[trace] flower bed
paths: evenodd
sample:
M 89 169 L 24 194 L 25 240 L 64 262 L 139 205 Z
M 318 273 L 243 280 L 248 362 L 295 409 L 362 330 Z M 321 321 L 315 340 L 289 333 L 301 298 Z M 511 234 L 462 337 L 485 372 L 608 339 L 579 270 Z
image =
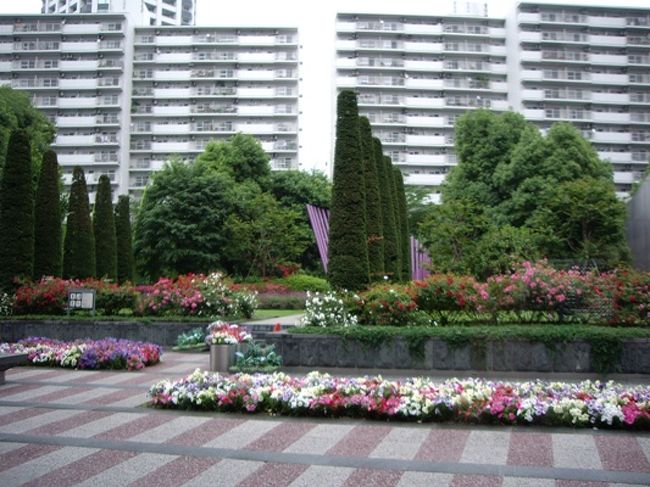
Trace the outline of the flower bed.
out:
M 395 419 L 419 421 L 451 421 L 475 423 L 563 425 L 570 426 L 650 429 L 650 388 L 646 386 L 626 386 L 612 382 L 586 381 L 576 384 L 537 381 L 533 382 L 494 382 L 475 379 L 453 379 L 440 383 L 421 378 L 408 378 L 401 381 L 388 381 L 379 377 L 339 378 L 315 372 L 303 377 L 292 377 L 283 373 L 224 376 L 197 370 L 193 374 L 175 382 L 164 380 L 151 387 L 149 395 L 154 406 L 168 408 L 316 416 L 349 416 L 376 419 Z
M 154 344 L 120 339 L 108 338 L 100 340 L 79 340 L 68 342 L 39 337 L 30 337 L 15 343 L 0 343 L 0 352 L 11 353 L 28 353 L 28 359 L 32 365 L 53 366 L 80 369 L 121 369 L 136 370 L 159 363 L 163 348 Z

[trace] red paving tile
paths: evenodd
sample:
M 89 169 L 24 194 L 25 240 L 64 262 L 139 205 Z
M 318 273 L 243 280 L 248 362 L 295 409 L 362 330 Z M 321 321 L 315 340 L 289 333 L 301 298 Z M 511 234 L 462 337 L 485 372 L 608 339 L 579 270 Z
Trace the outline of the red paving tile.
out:
M 555 487 L 608 487 L 609 485 L 608 483 L 602 482 L 578 481 L 568 480 L 556 480 Z
M 218 463 L 221 459 L 197 457 L 179 457 L 139 479 L 130 485 L 130 487 L 149 487 L 153 486 L 160 487 L 177 487 L 187 482 L 209 468 Z M 219 484 L 216 478 L 214 486 Z
M 44 435 L 48 436 L 55 435 L 74 428 L 111 415 L 112 413 L 96 411 L 87 411 L 85 412 L 80 412 L 72 417 L 50 423 L 33 429 L 26 432 L 26 434 L 37 435 Z
M 171 416 L 160 414 L 148 414 L 145 416 L 134 419 L 134 420 L 93 436 L 97 439 L 112 440 L 125 440 L 132 437 L 159 426 L 173 419 L 173 416 Z
M 40 403 L 45 402 L 55 402 L 60 399 L 65 398 L 69 396 L 85 392 L 84 388 L 77 387 L 73 387 L 61 386 L 55 391 L 41 395 L 38 395 L 31 398 L 32 401 L 36 401 Z
M 116 465 L 136 456 L 138 453 L 113 450 L 102 450 L 88 456 L 56 469 L 24 485 L 24 487 L 35 487 L 39 486 L 56 487 L 66 487 L 86 480 Z
M 30 444 L 0 455 L 0 471 L 6 470 L 52 452 L 61 448 L 60 446 L 50 445 L 36 445 Z
M 12 395 L 37 389 L 43 386 L 39 384 L 22 384 L 20 385 L 16 385 L 4 387 L 0 387 L 0 399 L 4 399 L 11 400 L 10 395 Z
M 20 410 L 4 414 L 0 416 L 0 426 L 9 424 L 42 414 L 49 412 L 50 410 L 42 408 L 26 408 Z
M 56 377 L 60 377 L 61 375 L 70 372 L 65 372 L 60 369 L 49 370 L 47 369 L 40 369 L 38 374 L 33 374 L 29 376 L 22 378 L 20 377 L 21 373 L 27 370 L 35 370 L 33 369 L 24 369 L 20 368 L 15 368 L 7 370 L 6 379 L 9 380 L 15 380 L 19 381 L 24 380 L 31 380 L 40 381 L 51 378 Z
M 510 436 L 509 448 L 507 460 L 508 465 L 534 466 L 543 467 L 553 467 L 552 436 L 547 433 L 513 432 Z
M 342 439 L 327 452 L 328 455 L 355 456 L 368 456 L 392 429 L 387 426 L 371 426 L 361 425 L 354 428 Z
M 502 478 L 494 476 L 466 475 L 455 475 L 450 483 L 450 487 L 500 487 L 502 483 Z
M 315 424 L 303 423 L 284 422 L 271 430 L 244 448 L 251 450 L 275 451 L 278 452 L 283 450 L 289 446 L 315 427 Z
M 470 432 L 467 430 L 441 429 L 432 429 L 417 453 L 415 459 L 436 462 L 458 462 L 460 459 Z
M 227 418 L 221 417 L 217 417 L 176 436 L 166 441 L 166 443 L 187 446 L 193 446 L 197 447 L 209 442 L 244 422 L 244 420 Z M 175 419 L 171 415 L 168 420 Z
M 83 404 L 100 405 L 109 405 L 112 403 L 116 402 L 138 395 L 142 396 L 142 402 L 147 401 L 146 394 L 145 390 L 130 389 L 123 389 L 98 397 L 92 398 L 83 402 Z
M 606 470 L 650 473 L 650 464 L 639 444 L 636 438 L 631 436 L 613 435 L 595 435 L 594 438 L 603 467 Z
M 238 484 L 238 487 L 282 487 L 287 486 L 303 473 L 308 467 L 307 465 L 268 463 L 266 463 Z
M 78 377 L 65 382 L 68 384 L 75 384 L 86 385 L 93 381 L 106 377 L 106 372 L 91 371 L 85 370 L 87 371 L 77 371 Z
M 396 486 L 403 474 L 401 471 L 381 470 L 369 469 L 357 469 L 348 477 L 343 485 L 346 487 L 373 486 L 390 487 Z

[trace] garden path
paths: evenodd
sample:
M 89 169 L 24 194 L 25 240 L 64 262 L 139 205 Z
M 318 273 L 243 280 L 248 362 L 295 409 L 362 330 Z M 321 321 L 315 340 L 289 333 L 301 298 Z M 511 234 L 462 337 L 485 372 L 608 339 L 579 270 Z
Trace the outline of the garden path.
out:
M 45 486 L 174 486 L 229 485 L 248 486 L 435 486 L 572 487 L 650 485 L 650 433 L 539 428 L 484 427 L 456 425 L 387 423 L 345 419 L 334 420 L 165 411 L 142 407 L 148 386 L 162 378 L 178 378 L 208 364 L 208 354 L 165 353 L 163 363 L 139 372 L 75 371 L 25 367 L 8 370 L 6 384 L 0 387 L 0 485 L 9 487 L 18 485 Z

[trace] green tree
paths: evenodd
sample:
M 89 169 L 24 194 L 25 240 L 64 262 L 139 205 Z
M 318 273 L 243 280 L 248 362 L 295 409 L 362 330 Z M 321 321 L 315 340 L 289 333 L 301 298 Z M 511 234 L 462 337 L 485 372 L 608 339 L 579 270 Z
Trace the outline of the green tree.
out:
M 401 250 L 402 278 L 405 280 L 410 280 L 411 272 L 410 232 L 409 232 L 407 208 L 404 182 L 402 172 L 398 167 L 394 167 L 394 173 L 396 193 L 398 207 L 400 230 L 400 246 Z
M 271 173 L 270 184 L 270 191 L 283 208 L 290 209 L 298 213 L 295 224 L 308 234 L 309 244 L 298 260 L 303 268 L 312 271 L 322 271 L 318 249 L 308 216 L 306 205 L 311 204 L 319 207 L 330 208 L 332 185 L 326 175 L 321 172 L 308 172 L 293 170 L 286 171 L 275 171 Z
M 32 174 L 35 178 L 40 172 L 40 164 L 45 153 L 54 139 L 55 129 L 53 125 L 46 116 L 32 105 L 30 96 L 26 93 L 11 88 L 7 86 L 0 86 L 0 174 L 5 161 L 10 133 L 15 130 L 25 130 L 30 141 L 30 150 L 32 166 Z
M 384 235 L 385 241 L 385 257 L 387 252 L 392 258 L 389 262 L 385 261 L 385 270 L 387 275 L 391 278 L 397 281 L 401 281 L 402 277 L 402 259 L 401 236 L 401 228 L 399 220 L 398 207 L 395 186 L 395 180 L 392 162 L 390 157 L 383 155 L 384 169 L 384 177 L 386 181 L 386 197 L 388 201 L 388 215 L 384 214 L 384 221 L 388 223 L 388 228 Z
M 263 187 L 267 186 L 270 173 L 269 157 L 263 149 L 259 141 L 250 135 L 238 133 L 225 141 L 211 141 L 206 147 L 203 153 L 197 157 L 196 164 L 205 165 L 211 168 L 227 172 L 236 182 L 240 182 L 252 179 Z
M 370 123 L 367 117 L 360 117 L 360 144 L 364 166 L 364 175 L 366 202 L 366 227 L 368 251 L 370 278 L 374 280 L 382 279 L 384 274 L 384 267 L 382 211 L 380 195 L 379 182 L 375 160 L 375 150 Z
M 408 228 L 416 236 L 420 236 L 420 226 L 427 218 L 429 214 L 436 205 L 431 202 L 431 195 L 434 189 L 427 186 L 405 185 L 405 194 L 408 218 Z
M 241 271 L 246 270 L 245 276 L 256 275 L 266 278 L 273 269 L 279 264 L 289 262 L 296 262 L 309 244 L 310 231 L 299 224 L 300 213 L 289 208 L 283 208 L 271 194 L 261 193 L 250 202 L 251 213 L 245 218 L 240 214 L 234 213 L 229 216 L 226 223 L 226 228 L 232 240 L 236 245 L 229 245 L 230 259 L 237 264 L 235 268 Z
M 381 141 L 377 138 L 373 136 L 373 141 L 375 160 L 380 190 L 380 195 L 382 226 L 382 243 L 384 259 L 384 273 L 394 278 L 397 255 L 397 249 L 395 235 L 395 222 L 394 213 L 392 209 L 392 197 L 389 191 L 388 180 Z
M 330 215 L 330 228 L 328 257 L 329 263 L 328 273 L 330 282 L 334 287 L 355 290 L 364 289 L 369 283 L 368 253 L 366 236 L 364 170 L 360 146 L 358 109 L 356 96 L 353 91 L 344 90 L 339 93 L 337 103 L 337 115 L 332 204 Z
M 34 201 L 32 181 L 32 169 L 29 138 L 27 133 L 22 130 L 12 131 L 9 141 L 6 161 L 0 184 L 0 288 L 7 290 L 12 290 L 14 278 L 31 277 L 34 263 Z
M 33 277 L 37 280 L 44 276 L 62 277 L 62 230 L 59 182 L 59 168 L 56 153 L 51 150 L 44 152 L 35 200 L 34 233 L 34 268 Z
M 68 278 L 83 279 L 95 276 L 95 249 L 93 229 L 90 213 L 90 207 L 87 188 L 83 169 L 77 166 L 73 170 L 73 176 L 70 191 L 66 229 L 64 241 L 63 268 L 63 277 Z
M 102 175 L 99 179 L 94 208 L 93 221 L 95 242 L 96 271 L 95 275 L 100 278 L 107 278 L 115 281 L 117 278 L 117 247 L 115 222 L 113 212 L 111 183 L 108 175 Z
M 134 259 L 132 241 L 132 235 L 130 211 L 130 201 L 128 195 L 119 195 L 114 217 L 115 223 L 117 262 L 117 278 L 119 283 L 130 282 L 134 282 Z
M 134 230 L 134 252 L 136 256 L 136 266 L 142 275 L 154 280 L 162 276 L 171 276 L 193 272 L 208 272 L 221 268 L 226 249 L 235 242 L 229 242 L 224 226 L 233 207 L 234 188 L 237 183 L 224 171 L 214 171 L 201 165 L 189 165 L 175 160 L 167 163 L 162 170 L 154 174 L 143 195 Z

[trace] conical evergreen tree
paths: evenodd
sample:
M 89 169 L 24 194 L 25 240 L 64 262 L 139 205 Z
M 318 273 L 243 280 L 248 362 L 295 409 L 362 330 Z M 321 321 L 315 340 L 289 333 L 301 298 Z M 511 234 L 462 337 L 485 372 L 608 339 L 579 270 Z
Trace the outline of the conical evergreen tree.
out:
M 120 195 L 115 210 L 115 224 L 117 244 L 117 278 L 120 283 L 134 280 L 134 258 L 132 246 L 132 234 L 130 218 L 130 203 L 128 195 Z
M 393 276 L 392 277 L 397 281 L 402 281 L 402 265 L 401 232 L 399 217 L 397 200 L 395 188 L 395 180 L 392 162 L 390 156 L 384 156 L 385 171 L 387 179 L 387 191 L 390 197 L 390 210 L 392 213 L 394 224 L 394 235 L 392 236 L 395 247 L 395 260 Z
M 362 153 L 364 163 L 366 202 L 366 226 L 368 249 L 369 269 L 371 280 L 378 280 L 382 278 L 384 274 L 384 265 L 381 206 L 379 186 L 379 182 L 375 160 L 374 144 L 369 120 L 365 117 L 360 117 L 360 137 Z
M 366 233 L 364 168 L 361 156 L 359 133 L 359 116 L 356 96 L 353 91 L 345 90 L 338 95 L 337 106 L 337 118 L 333 184 L 330 217 L 329 248 L 328 253 L 329 261 L 328 274 L 330 282 L 335 288 L 357 290 L 365 288 L 369 283 L 368 251 Z
M 35 244 L 34 269 L 33 276 L 36 281 L 44 276 L 62 277 L 62 232 L 59 181 L 59 168 L 56 153 L 49 149 L 43 155 L 35 202 Z
M 11 133 L 8 143 L 4 169 L 0 183 L 0 289 L 12 292 L 15 286 L 14 277 L 31 277 L 34 263 L 34 204 L 30 142 L 28 135 L 25 131 L 19 130 Z
M 95 250 L 93 230 L 90 214 L 90 208 L 86 183 L 83 170 L 80 166 L 73 169 L 73 178 L 70 193 L 64 245 L 63 274 L 64 278 L 84 278 L 93 277 L 95 273 Z
M 112 202 L 112 193 L 110 180 L 107 175 L 102 175 L 99 179 L 97 192 L 95 200 L 93 219 L 94 234 L 95 240 L 96 276 L 100 278 L 107 278 L 113 280 L 117 280 L 117 253 L 116 232 Z
M 394 166 L 394 172 L 396 192 L 398 206 L 401 242 L 401 246 L 402 280 L 410 280 L 411 272 L 410 231 L 409 233 L 407 207 L 403 175 L 399 168 Z
M 376 154 L 379 171 L 381 179 L 381 196 L 383 221 L 384 251 L 384 265 L 385 273 L 392 279 L 397 280 L 399 275 L 398 270 L 400 269 L 399 262 L 399 252 L 397 244 L 395 214 L 393 202 L 392 179 L 392 171 L 389 157 L 382 155 L 384 154 L 380 152 Z

